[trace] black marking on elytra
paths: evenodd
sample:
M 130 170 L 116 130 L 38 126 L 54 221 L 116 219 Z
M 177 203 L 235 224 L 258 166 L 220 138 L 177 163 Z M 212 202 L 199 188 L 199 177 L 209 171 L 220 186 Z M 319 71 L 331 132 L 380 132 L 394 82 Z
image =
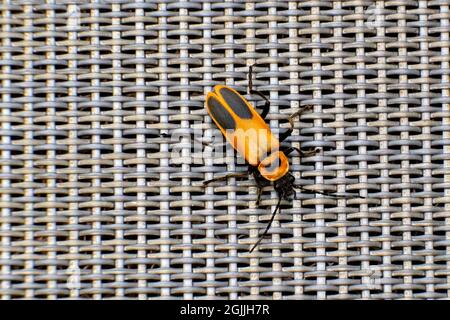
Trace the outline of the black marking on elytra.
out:
M 210 97 L 207 102 L 208 107 L 211 113 L 213 118 L 217 121 L 222 128 L 226 130 L 236 130 L 236 123 L 232 116 L 231 115 L 227 110 L 216 98 L 212 97 Z
M 247 104 L 243 101 L 242 97 L 237 94 L 233 91 L 227 88 L 221 88 L 220 91 L 221 96 L 222 96 L 229 106 L 237 116 L 243 119 L 251 119 L 253 116 Z

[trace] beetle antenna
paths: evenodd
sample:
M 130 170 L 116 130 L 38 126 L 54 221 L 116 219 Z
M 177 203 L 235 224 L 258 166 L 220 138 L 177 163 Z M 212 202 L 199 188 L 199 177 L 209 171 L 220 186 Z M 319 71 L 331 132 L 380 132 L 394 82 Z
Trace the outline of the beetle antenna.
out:
M 252 251 L 256 248 L 266 235 L 271 226 L 272 222 L 273 222 L 277 212 L 278 212 L 280 207 L 281 201 L 283 198 L 283 194 L 279 195 L 279 199 L 276 207 L 267 226 L 263 233 L 258 240 L 254 245 L 249 252 L 252 253 Z
M 310 190 L 298 185 L 294 185 L 294 188 L 299 189 L 303 191 L 311 193 L 315 193 L 330 197 L 338 199 L 353 197 L 356 197 L 364 199 L 366 198 L 359 195 L 347 194 L 349 195 L 338 194 L 325 191 L 314 190 Z

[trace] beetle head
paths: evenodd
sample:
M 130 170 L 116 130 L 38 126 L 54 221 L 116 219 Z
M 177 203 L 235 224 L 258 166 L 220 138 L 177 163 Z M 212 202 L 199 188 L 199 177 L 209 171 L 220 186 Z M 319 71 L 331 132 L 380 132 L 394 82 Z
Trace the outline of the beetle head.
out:
M 278 180 L 277 179 L 274 183 L 274 187 L 280 197 L 286 199 L 291 199 L 295 192 L 294 189 L 294 184 L 295 178 L 289 173 L 288 173 Z

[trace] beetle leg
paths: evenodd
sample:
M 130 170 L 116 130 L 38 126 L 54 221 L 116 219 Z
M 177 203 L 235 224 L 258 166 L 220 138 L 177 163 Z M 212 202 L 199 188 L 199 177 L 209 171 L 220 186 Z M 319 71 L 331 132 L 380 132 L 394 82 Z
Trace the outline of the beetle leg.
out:
M 261 182 L 256 176 L 257 175 L 254 175 L 256 184 L 257 184 L 257 197 L 256 206 L 259 207 L 261 195 L 262 195 L 262 189 L 264 186 Z
M 208 180 L 203 181 L 203 186 L 205 186 L 213 182 L 219 181 L 223 181 L 228 179 L 229 178 L 235 178 L 248 176 L 248 172 L 243 172 L 239 173 L 231 173 L 224 176 L 215 178 Z
M 305 151 L 295 147 L 289 147 L 285 149 L 281 149 L 286 156 L 293 152 L 293 151 L 297 151 L 298 152 L 300 156 L 305 157 L 311 156 L 316 154 L 321 150 L 318 148 L 311 148 Z
M 256 206 L 259 207 L 261 195 L 262 193 L 262 189 L 259 185 L 257 188 L 257 197 Z
M 308 194 L 315 194 L 313 193 L 319 194 L 336 199 L 348 199 L 357 198 L 366 199 L 366 198 L 359 195 L 349 194 L 351 193 L 346 194 L 342 194 L 325 190 L 311 190 L 299 185 L 296 185 L 292 186 L 296 189 L 299 189 Z
M 287 129 L 279 135 L 279 141 L 282 142 L 288 137 L 290 136 L 294 128 L 294 125 L 293 118 L 297 117 L 302 115 L 302 113 L 313 108 L 313 106 L 309 105 L 308 105 L 301 108 L 296 112 L 291 115 L 288 119 L 290 126 L 291 127 Z
M 263 119 L 266 117 L 270 109 L 270 102 L 268 98 L 261 92 L 257 90 L 253 89 L 253 65 L 249 67 L 248 82 L 249 83 L 248 85 L 249 93 L 251 94 L 255 94 L 259 96 L 265 100 L 265 103 L 262 110 L 261 114 L 260 114 Z
M 302 157 L 306 157 L 315 155 L 320 152 L 320 149 L 318 148 L 309 148 L 310 149 L 306 150 L 305 151 L 300 149 L 300 154 Z
M 257 186 L 258 190 L 256 205 L 259 207 L 261 195 L 262 193 L 262 189 L 266 186 L 270 184 L 268 181 L 263 178 L 257 170 L 254 170 L 253 173 L 254 178 Z

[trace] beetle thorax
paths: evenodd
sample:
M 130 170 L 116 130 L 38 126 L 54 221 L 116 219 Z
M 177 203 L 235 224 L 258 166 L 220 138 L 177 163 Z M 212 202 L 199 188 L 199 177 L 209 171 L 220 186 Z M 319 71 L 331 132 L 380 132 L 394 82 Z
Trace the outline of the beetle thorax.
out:
M 282 178 L 289 170 L 289 162 L 286 156 L 282 151 L 276 151 L 270 154 L 259 163 L 258 168 L 259 171 L 263 177 L 270 181 L 276 181 Z

